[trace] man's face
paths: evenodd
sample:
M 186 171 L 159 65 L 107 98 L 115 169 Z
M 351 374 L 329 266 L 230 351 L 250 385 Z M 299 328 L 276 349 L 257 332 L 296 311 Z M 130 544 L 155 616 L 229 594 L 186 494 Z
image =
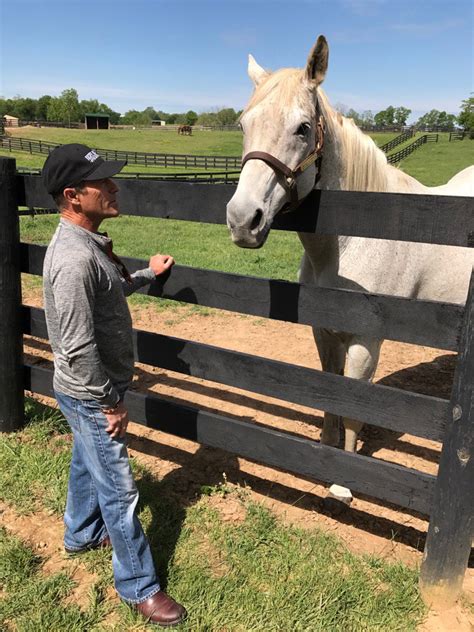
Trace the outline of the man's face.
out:
M 119 215 L 118 201 L 116 195 L 118 191 L 118 187 L 112 179 L 108 178 L 106 179 L 89 181 L 85 181 L 77 195 L 78 200 L 80 201 L 82 213 L 91 220 L 101 220 L 114 217 Z

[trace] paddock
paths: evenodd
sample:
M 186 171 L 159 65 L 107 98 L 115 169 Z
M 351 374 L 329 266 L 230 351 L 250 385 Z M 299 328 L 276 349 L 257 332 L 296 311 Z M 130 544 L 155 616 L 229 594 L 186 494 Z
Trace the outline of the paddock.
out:
M 458 594 L 471 548 L 472 464 L 469 459 L 472 440 L 472 324 L 472 292 L 466 307 L 307 287 L 302 285 L 177 266 L 163 288 L 151 287 L 149 294 L 287 322 L 310 324 L 316 319 L 324 326 L 375 332 L 385 338 L 452 351 L 461 349 L 450 401 L 433 395 L 422 395 L 380 385 L 355 384 L 353 380 L 279 362 L 168 337 L 136 331 L 137 361 L 156 367 L 157 357 L 164 368 L 305 406 L 353 416 L 375 426 L 440 442 L 444 438 L 439 477 L 363 455 L 351 455 L 287 432 L 177 404 L 153 395 L 130 392 L 127 401 L 132 420 L 155 428 L 320 481 L 336 481 L 362 494 L 432 518 L 423 573 L 425 587 L 446 587 L 436 598 L 450 600 Z M 45 247 L 18 243 L 17 206 L 44 207 L 51 204 L 36 176 L 16 176 L 17 193 L 14 189 L 14 160 L 3 159 L 1 184 L 2 240 L 8 247 L 9 258 L 1 269 L 2 306 L 6 315 L 2 325 L 2 364 L 0 391 L 5 394 L 0 415 L 3 430 L 12 430 L 22 425 L 23 389 L 50 396 L 52 371 L 33 365 L 22 365 L 21 333 L 46 338 L 44 317 L 40 309 L 22 307 L 23 320 L 19 327 L 19 271 L 40 274 Z M 320 195 L 317 222 L 304 221 L 304 208 L 293 218 L 281 218 L 279 229 L 301 230 L 467 246 L 472 244 L 473 220 L 468 198 L 335 192 L 324 192 Z M 124 213 L 223 223 L 225 204 L 236 187 L 225 185 L 124 181 L 121 188 Z M 144 261 L 126 260 L 132 270 L 143 266 Z M 373 212 L 378 211 L 378 222 L 373 221 Z M 259 296 L 258 304 L 249 296 Z

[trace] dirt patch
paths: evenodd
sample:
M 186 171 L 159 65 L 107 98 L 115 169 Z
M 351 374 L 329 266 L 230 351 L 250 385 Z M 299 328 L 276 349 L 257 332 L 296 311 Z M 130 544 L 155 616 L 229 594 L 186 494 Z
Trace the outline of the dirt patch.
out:
M 0 523 L 6 528 L 9 533 L 19 538 L 44 560 L 41 569 L 43 573 L 50 575 L 65 572 L 77 583 L 64 602 L 77 605 L 81 608 L 88 608 L 89 590 L 97 581 L 99 577 L 95 574 L 87 571 L 77 558 L 70 558 L 65 554 L 63 544 L 63 521 L 55 514 L 37 510 L 34 514 L 19 515 L 4 503 L 0 501 Z
M 222 483 L 224 474 L 232 484 L 249 487 L 253 497 L 262 502 L 285 520 L 306 528 L 318 527 L 337 534 L 353 551 L 370 553 L 416 566 L 420 564 L 428 522 L 423 516 L 368 498 L 356 497 L 351 507 L 339 513 L 326 501 L 327 485 L 262 465 L 219 450 L 210 448 L 132 423 L 129 428 L 130 454 L 143 462 L 162 479 L 166 479 L 186 505 L 197 501 L 202 487 Z M 313 368 L 320 368 L 310 327 L 222 312 L 189 315 L 187 308 L 158 313 L 152 308 L 132 309 L 135 327 Z M 145 365 L 138 365 L 132 389 L 144 392 L 149 391 L 183 403 L 319 440 L 323 414 L 313 409 Z M 449 399 L 454 369 L 454 353 L 388 341 L 383 345 L 375 382 Z M 436 475 L 441 447 L 439 443 L 366 425 L 358 442 L 358 452 Z M 29 338 L 25 349 L 30 361 L 42 363 L 51 359 L 45 342 Z M 464 585 L 466 597 L 474 603 L 474 570 L 469 568 Z M 239 519 L 237 507 L 226 509 L 228 519 Z M 28 303 L 39 305 L 41 301 L 38 295 L 28 296 Z M 230 501 L 223 497 L 222 504 Z

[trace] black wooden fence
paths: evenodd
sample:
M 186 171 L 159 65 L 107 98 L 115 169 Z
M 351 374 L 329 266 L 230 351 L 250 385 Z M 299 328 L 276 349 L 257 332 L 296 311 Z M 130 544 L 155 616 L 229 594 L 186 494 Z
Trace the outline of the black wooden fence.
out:
M 466 134 L 466 132 L 464 131 L 455 131 L 449 133 L 449 142 L 455 141 L 458 140 L 463 140 Z
M 380 149 L 386 153 L 395 147 L 404 142 L 410 138 L 412 138 L 415 133 L 414 129 L 409 129 L 396 137 L 390 141 L 380 147 Z
M 236 168 L 240 169 L 241 163 L 241 157 L 223 156 L 205 156 L 181 154 L 172 154 L 140 152 L 98 148 L 97 153 L 107 160 L 127 160 L 128 164 L 147 166 L 178 167 L 188 168 L 223 169 L 227 170 Z M 51 142 L 14 137 L 2 136 L 0 140 L 0 147 L 13 151 L 23 151 L 33 154 L 48 154 L 60 144 Z
M 387 156 L 387 162 L 391 164 L 395 164 L 412 153 L 424 144 L 428 142 L 438 142 L 438 133 L 434 134 L 426 134 L 422 136 L 415 140 L 415 141 L 398 152 Z
M 421 577 L 422 592 L 426 600 L 451 603 L 459 594 L 470 551 L 473 528 L 474 459 L 470 458 L 474 447 L 473 406 L 474 345 L 472 327 L 474 304 L 474 274 L 466 306 L 370 294 L 232 274 L 176 265 L 164 285 L 155 282 L 142 293 L 269 318 L 302 323 L 460 352 L 450 401 L 361 381 L 176 338 L 134 330 L 137 361 L 354 418 L 370 424 L 443 442 L 438 478 L 392 463 L 326 446 L 315 441 L 172 402 L 155 395 L 128 392 L 126 402 L 133 421 L 319 480 L 339 483 L 355 491 L 431 516 Z M 41 275 L 45 246 L 20 243 L 18 232 L 18 206 L 47 207 L 52 204 L 38 176 L 16 175 L 14 159 L 0 159 L 0 243 L 3 255 L 0 267 L 0 429 L 8 431 L 20 428 L 23 422 L 23 389 L 52 396 L 52 369 L 23 364 L 21 343 L 22 333 L 48 338 L 43 310 L 20 305 L 20 272 Z M 276 218 L 275 229 L 359 236 L 462 246 L 474 246 L 474 220 L 470 198 L 331 191 L 314 191 L 295 213 Z M 126 214 L 213 223 L 225 223 L 225 206 L 235 190 L 235 185 L 126 180 L 121 183 L 121 206 Z M 124 259 L 131 271 L 146 266 L 144 260 Z

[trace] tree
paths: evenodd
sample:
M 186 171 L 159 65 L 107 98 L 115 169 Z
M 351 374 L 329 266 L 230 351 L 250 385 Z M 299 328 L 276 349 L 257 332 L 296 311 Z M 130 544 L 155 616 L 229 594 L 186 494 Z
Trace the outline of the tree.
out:
M 36 102 L 31 98 L 22 98 L 20 97 L 15 99 L 14 116 L 16 116 L 20 119 L 27 121 L 31 121 L 35 118 Z
M 36 103 L 35 114 L 35 119 L 38 120 L 43 121 L 47 119 L 47 110 L 49 105 L 52 98 L 50 95 L 44 95 L 38 99 Z
M 235 125 L 237 118 L 237 114 L 233 108 L 224 108 L 217 112 L 217 116 L 218 124 L 225 126 L 226 125 Z
M 434 109 L 420 117 L 415 124 L 416 127 L 423 130 L 432 129 L 452 130 L 456 121 L 456 117 L 455 116 L 444 111 L 440 111 Z
M 391 105 L 387 108 L 377 113 L 374 117 L 375 124 L 380 127 L 387 127 L 395 125 L 394 117 L 395 113 L 395 108 Z
M 373 126 L 375 122 L 373 113 L 371 110 L 367 110 L 361 113 L 361 119 L 362 125 L 366 127 L 370 127 Z
M 408 118 L 411 113 L 411 110 L 402 106 L 395 108 L 394 115 L 394 121 L 397 126 L 405 126 Z
M 196 122 L 198 118 L 198 116 L 196 112 L 192 110 L 189 110 L 185 115 L 185 120 L 186 124 L 193 126 Z
M 63 90 L 60 97 L 63 103 L 64 113 L 69 124 L 73 121 L 79 121 L 80 117 L 80 111 L 79 107 L 78 94 L 76 90 L 72 88 Z
M 70 122 L 78 122 L 81 118 L 81 112 L 78 99 L 78 93 L 74 88 L 63 90 L 60 97 L 53 97 L 50 102 L 47 109 L 47 116 L 48 120 L 53 121 L 67 122 L 70 126 Z
M 465 131 L 474 131 L 474 98 L 472 96 L 462 101 L 461 106 L 461 112 L 457 118 L 457 122 L 462 126 Z
M 361 126 L 362 122 L 361 118 L 358 112 L 351 108 L 347 111 L 347 112 L 345 116 L 348 118 L 352 119 L 357 126 Z
M 198 115 L 197 124 L 205 126 L 216 126 L 220 124 L 217 118 L 217 113 L 213 112 L 204 112 Z

